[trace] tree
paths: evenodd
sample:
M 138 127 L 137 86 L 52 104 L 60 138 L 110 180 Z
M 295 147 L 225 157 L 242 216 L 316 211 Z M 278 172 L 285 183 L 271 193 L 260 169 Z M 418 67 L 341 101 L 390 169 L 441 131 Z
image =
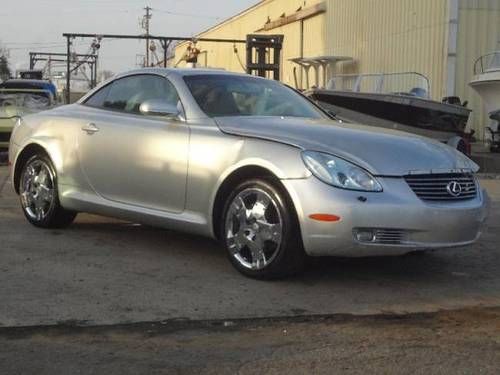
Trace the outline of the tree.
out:
M 8 56 L 7 50 L 1 47 L 1 44 L 0 47 L 0 81 L 2 81 L 10 78 L 11 76 L 11 72 L 9 67 Z
M 8 62 L 6 56 L 2 55 L 0 57 L 0 81 L 3 81 L 8 79 L 11 77 L 11 73 Z

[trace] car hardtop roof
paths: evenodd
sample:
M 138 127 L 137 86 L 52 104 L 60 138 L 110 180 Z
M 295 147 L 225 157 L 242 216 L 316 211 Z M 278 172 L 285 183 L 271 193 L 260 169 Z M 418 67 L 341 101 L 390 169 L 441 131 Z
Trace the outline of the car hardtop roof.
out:
M 170 76 L 175 75 L 183 77 L 187 76 L 208 75 L 225 75 L 245 77 L 249 77 L 249 75 L 244 73 L 228 72 L 230 71 L 216 69 L 196 68 L 143 68 L 126 72 L 119 74 L 112 79 L 114 79 L 136 74 L 145 74 L 149 73 L 158 74 L 166 76 Z M 251 76 L 250 77 L 259 78 L 261 77 Z
M 33 88 L 37 88 L 44 89 L 48 87 L 53 85 L 52 83 L 46 80 L 41 80 L 21 79 L 10 79 L 0 84 L 0 88 L 14 89 L 29 88 L 27 89 Z
M 220 75 L 240 77 L 245 77 L 265 80 L 265 78 L 241 73 L 229 72 L 224 70 L 212 69 L 188 68 L 142 68 L 121 73 L 114 76 L 103 82 L 89 92 L 77 101 L 77 103 L 83 103 L 98 91 L 118 79 L 130 76 L 144 74 L 155 74 L 165 76 L 165 77 L 175 75 L 179 77 L 206 75 Z

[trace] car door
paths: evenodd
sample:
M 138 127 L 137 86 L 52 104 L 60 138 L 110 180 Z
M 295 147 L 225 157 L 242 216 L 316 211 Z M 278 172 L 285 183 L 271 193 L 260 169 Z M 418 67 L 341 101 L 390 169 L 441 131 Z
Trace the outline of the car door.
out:
M 183 212 L 185 201 L 188 159 L 189 128 L 186 123 L 173 119 L 141 115 L 139 109 L 140 103 L 152 99 L 161 99 L 177 105 L 180 101 L 175 88 L 165 77 L 141 74 L 119 79 L 97 92 L 83 104 L 89 107 L 79 135 L 78 149 L 80 162 L 84 173 L 89 183 L 97 193 L 108 200 L 136 206 L 177 213 Z

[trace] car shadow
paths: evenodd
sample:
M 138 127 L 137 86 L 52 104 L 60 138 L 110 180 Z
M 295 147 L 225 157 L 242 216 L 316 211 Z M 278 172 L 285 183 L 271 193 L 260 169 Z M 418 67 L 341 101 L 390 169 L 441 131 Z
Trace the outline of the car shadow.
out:
M 470 268 L 481 261 L 474 258 L 474 253 L 478 253 L 477 248 L 473 251 L 467 249 L 452 249 L 435 252 L 411 253 L 406 255 L 390 257 L 343 258 L 333 257 L 309 257 L 304 272 L 298 275 L 276 282 L 311 285 L 357 281 L 361 282 L 372 281 L 378 284 L 400 282 L 425 283 L 446 283 L 453 279 L 453 273 L 458 274 L 470 273 Z M 184 258 L 185 262 L 195 263 L 199 262 L 201 267 L 209 267 L 215 264 L 217 272 L 232 273 L 236 272 L 229 263 L 224 249 L 217 241 L 203 237 L 185 233 L 147 226 L 117 221 L 113 219 L 100 218 L 96 220 L 77 222 L 68 229 L 70 233 L 81 233 L 102 239 L 101 245 L 122 243 L 134 248 L 150 252 L 155 252 L 162 256 L 173 255 Z M 494 267 L 481 264 L 482 270 L 485 271 L 485 267 Z M 124 246 L 121 251 L 126 251 Z
M 325 281 L 329 279 L 344 280 L 350 279 L 383 281 L 384 279 L 389 280 L 414 280 L 420 278 L 427 281 L 431 279 L 437 280 L 442 278 L 440 270 L 445 269 L 450 266 L 450 261 L 445 257 L 439 256 L 439 253 L 429 252 L 424 253 L 411 253 L 406 255 L 356 258 L 328 257 L 309 258 L 307 266 L 303 275 L 297 277 L 296 280 L 310 283 L 315 282 Z

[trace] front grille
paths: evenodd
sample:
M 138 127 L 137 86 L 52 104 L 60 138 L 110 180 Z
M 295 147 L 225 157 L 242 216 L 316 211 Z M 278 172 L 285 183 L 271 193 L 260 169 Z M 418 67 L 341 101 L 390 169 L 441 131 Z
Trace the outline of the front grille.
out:
M 392 245 L 396 245 L 401 244 L 407 241 L 408 234 L 407 231 L 399 229 L 376 229 L 375 234 L 374 243 Z
M 410 175 L 404 177 L 410 187 L 420 199 L 427 201 L 460 201 L 474 199 L 477 194 L 477 185 L 474 175 L 470 173 L 463 173 L 459 174 L 440 174 Z
M 0 142 L 9 142 L 11 134 L 10 132 L 6 133 L 8 132 L 0 132 Z

